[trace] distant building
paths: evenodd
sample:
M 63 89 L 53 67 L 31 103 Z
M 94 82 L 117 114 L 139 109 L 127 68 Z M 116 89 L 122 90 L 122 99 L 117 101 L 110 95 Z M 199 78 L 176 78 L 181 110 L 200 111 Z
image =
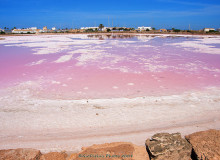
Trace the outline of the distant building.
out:
M 148 30 L 152 30 L 152 27 L 147 27 L 141 26 L 143 27 L 138 27 L 138 30 L 142 31 L 146 30 L 144 31 Z
M 29 29 L 13 29 L 12 32 L 13 33 L 23 34 L 24 33 L 37 33 L 33 30 Z
M 99 29 L 99 27 L 83 27 L 79 28 L 82 30 L 86 30 L 90 29 L 94 30 L 94 31 Z
M 219 32 L 220 32 L 220 28 L 216 30 L 218 31 Z
M 52 27 L 53 32 L 54 31 L 57 30 L 56 27 Z
M 44 26 L 42 30 L 40 28 L 39 32 L 41 33 L 45 33 L 48 32 L 47 26 Z M 36 30 L 35 28 L 34 30 Z
M 37 27 L 30 27 L 32 28 L 22 29 L 14 29 L 13 28 L 12 33 L 22 34 L 29 33 L 36 33 L 40 32 L 40 29 L 37 29 Z
M 158 31 L 163 32 L 167 32 L 167 29 L 161 29 Z
M 30 27 L 32 28 L 27 28 L 33 30 L 37 30 L 37 27 Z
M 48 30 L 46 25 L 44 28 L 43 26 L 43 31 L 47 31 Z
M 36 33 L 32 30 L 28 29 L 13 29 L 12 32 L 13 33 L 23 34 L 24 33 Z
M 216 31 L 215 30 L 214 28 L 204 28 L 204 32 Z

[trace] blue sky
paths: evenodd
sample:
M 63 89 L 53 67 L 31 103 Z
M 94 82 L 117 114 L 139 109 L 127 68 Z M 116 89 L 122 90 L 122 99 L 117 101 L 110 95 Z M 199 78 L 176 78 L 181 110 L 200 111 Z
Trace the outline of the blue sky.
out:
M 188 29 L 190 23 L 191 29 L 200 29 L 207 27 L 220 28 L 220 0 L 146 0 L 140 0 L 136 1 L 132 0 L 121 0 L 117 1 L 109 0 L 94 0 L 96 1 L 88 0 L 66 0 L 64 1 L 58 0 L 0 0 L 0 28 L 8 27 L 10 28 L 14 27 L 21 28 L 36 26 L 40 28 L 47 25 L 49 29 L 54 26 L 58 28 L 78 28 L 82 26 L 98 26 L 101 22 L 105 26 L 112 25 L 112 21 L 114 26 L 124 26 L 128 27 L 149 26 L 157 28 L 171 28 Z

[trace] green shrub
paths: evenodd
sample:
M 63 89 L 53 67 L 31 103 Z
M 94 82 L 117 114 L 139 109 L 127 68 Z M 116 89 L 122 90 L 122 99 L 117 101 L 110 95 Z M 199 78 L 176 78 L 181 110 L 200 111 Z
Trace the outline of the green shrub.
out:
M 175 29 L 172 31 L 176 32 L 180 32 L 182 30 L 179 29 Z
M 87 29 L 86 32 L 94 32 L 94 30 L 92 29 Z
M 107 32 L 110 32 L 112 30 L 108 28 L 107 27 Z
M 218 31 L 212 30 L 210 30 L 209 33 L 217 32 Z

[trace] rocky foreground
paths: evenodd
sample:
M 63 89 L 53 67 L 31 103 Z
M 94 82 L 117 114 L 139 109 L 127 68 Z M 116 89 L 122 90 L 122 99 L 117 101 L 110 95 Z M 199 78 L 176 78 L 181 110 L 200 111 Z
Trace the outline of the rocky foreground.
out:
M 220 160 L 220 130 L 210 130 L 198 132 L 188 135 L 183 138 L 181 137 L 180 133 L 175 133 L 171 134 L 167 133 L 158 133 L 152 136 L 151 139 L 147 139 L 144 146 L 137 146 L 131 143 L 125 142 L 121 142 L 109 143 L 98 145 L 93 145 L 89 147 L 83 147 L 79 153 L 59 152 L 53 152 L 42 154 L 39 150 L 31 149 L 20 149 L 0 150 L 0 160 L 99 160 L 97 159 L 109 160 L 167 160 L 165 159 L 172 160 Z

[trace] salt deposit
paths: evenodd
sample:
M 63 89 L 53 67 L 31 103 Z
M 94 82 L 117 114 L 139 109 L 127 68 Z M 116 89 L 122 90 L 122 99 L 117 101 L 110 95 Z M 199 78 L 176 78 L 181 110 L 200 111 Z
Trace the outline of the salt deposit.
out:
M 220 55 L 220 37 L 216 36 L 162 35 L 137 35 L 121 39 L 117 37 L 112 39 L 103 35 L 85 35 L 76 34 L 72 35 L 9 36 L 0 41 L 0 118 L 0 149 L 15 148 L 35 148 L 45 151 L 68 150 L 78 151 L 82 146 L 117 141 L 129 141 L 142 146 L 144 141 L 156 132 L 180 132 L 184 135 L 197 131 L 211 128 L 220 129 Z

